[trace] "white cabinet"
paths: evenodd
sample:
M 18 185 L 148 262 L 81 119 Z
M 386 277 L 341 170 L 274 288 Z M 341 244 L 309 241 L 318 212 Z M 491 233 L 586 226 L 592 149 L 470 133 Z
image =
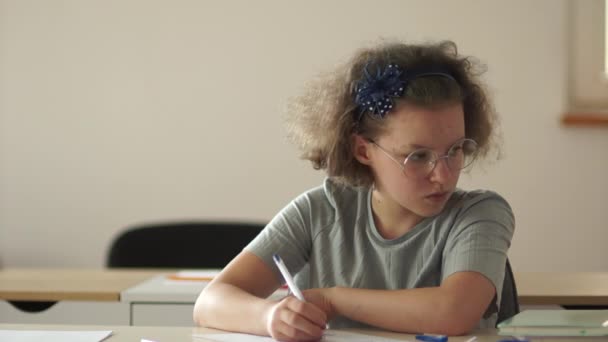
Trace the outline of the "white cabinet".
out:
M 167 277 L 167 274 L 161 274 L 140 283 L 121 292 L 121 303 L 131 304 L 132 316 L 131 324 L 137 326 L 194 326 L 192 315 L 195 301 L 203 289 L 208 283 L 208 281 L 200 281 L 174 280 Z M 287 290 L 281 289 L 272 294 L 271 299 L 278 299 L 287 295 Z
M 25 312 L 6 301 L 0 300 L 0 322 L 5 323 L 32 323 L 55 324 L 78 324 L 101 325 L 130 325 L 130 309 L 129 304 L 120 302 L 84 301 L 61 301 L 57 302 L 48 308 L 39 312 Z
M 194 304 L 150 304 L 141 303 L 132 305 L 132 312 L 133 316 L 132 325 L 137 326 L 188 326 L 192 327 L 195 325 L 193 321 L 193 312 Z
M 209 282 L 205 281 L 171 280 L 166 274 L 161 274 L 140 283 L 126 290 L 121 293 L 121 302 L 131 304 L 132 316 L 131 324 L 135 326 L 194 326 L 192 315 L 195 301 L 202 290 Z

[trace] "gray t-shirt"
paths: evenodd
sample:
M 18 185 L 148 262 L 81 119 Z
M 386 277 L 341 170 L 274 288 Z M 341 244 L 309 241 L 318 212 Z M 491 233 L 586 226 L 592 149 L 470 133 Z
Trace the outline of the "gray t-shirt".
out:
M 495 327 L 503 282 L 507 253 L 514 230 L 514 219 L 510 206 L 502 197 L 492 191 L 470 191 L 456 190 L 448 201 L 442 213 L 424 219 L 403 236 L 392 240 L 385 239 L 377 232 L 371 209 L 371 189 L 351 187 L 340 185 L 328 178 L 323 185 L 306 192 L 287 205 L 245 249 L 258 256 L 282 278 L 272 259 L 273 253 L 278 253 L 292 273 L 298 286 L 303 289 L 339 286 L 343 287 L 388 290 L 439 286 L 442 281 L 455 272 L 464 271 L 473 271 L 481 273 L 495 285 L 497 295 L 479 324 L 478 328 Z M 366 325 L 338 316 L 330 324 L 331 328 L 362 327 Z

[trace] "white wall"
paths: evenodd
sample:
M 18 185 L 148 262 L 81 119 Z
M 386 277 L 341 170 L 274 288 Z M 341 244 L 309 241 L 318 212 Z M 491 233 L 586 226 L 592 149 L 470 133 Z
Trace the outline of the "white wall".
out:
M 608 192 L 608 130 L 561 128 L 558 117 L 566 110 L 566 0 L 469 1 L 274 1 L 21 0 L 0 0 L 0 261 L 4 266 L 69 267 L 101 267 L 109 240 L 125 226 L 144 221 L 191 218 L 231 218 L 268 220 L 296 194 L 320 183 L 323 176 L 298 159 L 296 151 L 285 142 L 280 106 L 310 77 L 350 54 L 354 49 L 382 37 L 414 40 L 455 39 L 463 53 L 476 55 L 490 67 L 486 77 L 503 121 L 504 159 L 464 178 L 461 185 L 499 190 L 511 203 L 517 216 L 517 229 L 510 255 L 516 270 L 608 270 L 608 208 L 605 197 Z

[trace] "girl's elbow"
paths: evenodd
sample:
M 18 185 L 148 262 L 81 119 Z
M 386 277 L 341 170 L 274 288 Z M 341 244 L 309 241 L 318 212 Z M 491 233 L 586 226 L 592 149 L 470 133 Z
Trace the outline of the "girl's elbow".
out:
M 447 318 L 447 319 L 439 321 L 437 326 L 433 333 L 442 335 L 453 336 L 457 336 L 466 335 L 474 329 L 476 325 L 469 324 L 468 322 L 463 322 L 460 320 L 452 318 L 452 319 Z
M 459 336 L 466 335 L 471 332 L 474 328 L 475 325 L 472 326 L 468 324 L 458 323 L 454 323 L 445 327 L 443 332 L 441 332 L 441 334 L 451 336 Z
M 481 317 L 476 317 L 476 315 L 472 315 L 469 313 L 462 312 L 462 310 L 450 310 L 444 314 L 441 325 L 440 330 L 442 330 L 441 334 L 445 335 L 454 336 L 458 336 L 465 335 L 469 333 L 476 328 L 478 324 Z
M 196 300 L 193 311 L 193 319 L 194 323 L 198 326 L 207 327 L 209 323 L 205 318 L 206 316 L 205 314 L 208 309 L 206 303 L 206 298 L 204 291 L 203 291 Z
M 205 324 L 202 313 L 202 309 L 200 305 L 199 304 L 199 300 L 197 300 L 194 306 L 193 313 L 193 322 L 194 322 L 196 326 L 205 326 Z

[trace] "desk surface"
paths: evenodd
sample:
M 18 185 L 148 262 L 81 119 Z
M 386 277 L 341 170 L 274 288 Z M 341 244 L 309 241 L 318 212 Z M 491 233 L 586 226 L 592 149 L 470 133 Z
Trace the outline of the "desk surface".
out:
M 608 272 L 559 272 L 555 273 L 543 272 L 516 272 L 515 278 L 520 304 L 525 305 L 600 305 L 604 306 L 608 305 Z
M 210 340 L 202 338 L 194 338 L 192 334 L 200 334 L 223 333 L 222 331 L 204 328 L 172 327 L 145 327 L 123 326 L 93 326 L 71 325 L 4 324 L 0 324 L 0 329 L 7 330 L 65 330 L 69 331 L 84 330 L 110 330 L 114 333 L 104 341 L 115 342 L 120 342 L 133 341 L 138 342 L 144 339 L 159 342 L 171 341 L 172 342 L 210 342 Z M 449 337 L 449 342 L 465 342 L 476 336 L 476 342 L 495 342 L 505 337 L 496 336 L 496 330 L 489 329 L 487 330 L 477 331 L 468 336 Z M 348 331 L 390 338 L 398 340 L 411 341 L 415 341 L 414 336 L 410 335 L 370 330 L 348 330 Z M 542 338 L 542 342 L 596 341 L 608 341 L 608 338 L 583 338 Z
M 11 300 L 53 301 L 64 300 L 101 301 L 120 301 L 121 293 L 138 285 L 143 285 L 144 281 L 150 281 L 161 273 L 169 273 L 175 270 L 97 269 L 93 270 L 81 269 L 2 269 L 0 273 L 0 299 Z M 586 272 L 556 273 L 534 272 L 517 272 L 515 276 L 520 304 L 525 305 L 608 305 L 608 272 Z M 195 298 L 200 290 L 199 286 L 195 284 L 192 288 L 196 288 L 195 293 L 185 295 Z M 179 291 L 188 292 L 185 286 Z
M 159 273 L 159 271 L 142 270 L 74 269 L 1 269 L 0 274 L 0 299 L 11 300 L 50 301 L 68 300 L 87 301 L 119 301 L 121 292 Z

